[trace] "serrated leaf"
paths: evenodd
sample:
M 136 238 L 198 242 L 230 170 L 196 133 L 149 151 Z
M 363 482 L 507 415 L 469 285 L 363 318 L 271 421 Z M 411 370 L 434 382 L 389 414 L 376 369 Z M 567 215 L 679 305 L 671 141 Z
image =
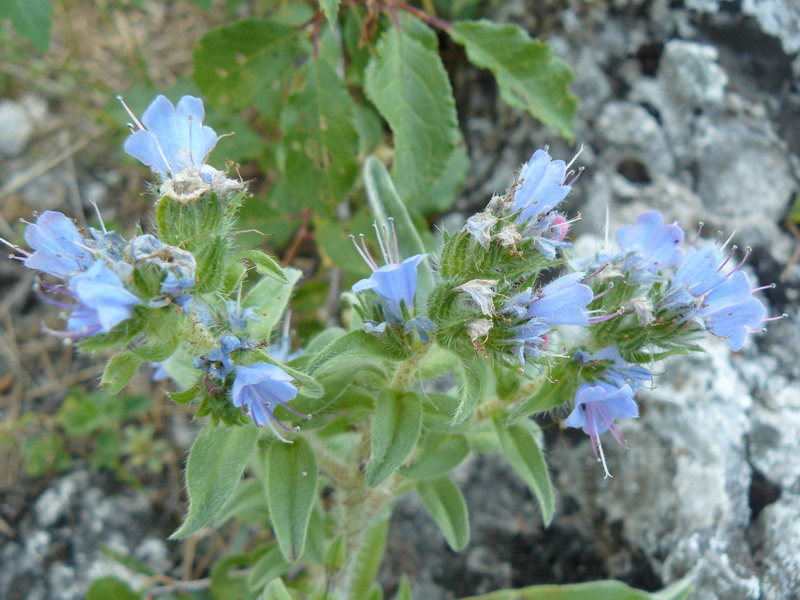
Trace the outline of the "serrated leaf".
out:
M 451 549 L 457 552 L 464 548 L 468 544 L 470 536 L 468 510 L 463 496 L 457 485 L 448 477 L 443 477 L 438 479 L 418 481 L 417 490 L 428 512 L 438 525 Z
M 528 424 L 522 422 L 506 427 L 498 417 L 494 422 L 494 427 L 504 455 L 512 467 L 527 485 L 538 501 L 545 527 L 551 523 L 554 512 L 554 502 L 552 486 L 548 469 L 542 452 Z
M 280 443 L 273 443 L 268 452 L 268 477 L 267 498 L 274 531 L 282 553 L 289 562 L 297 561 L 303 553 L 312 506 L 316 498 L 318 473 L 315 455 L 308 442 L 303 437 L 296 437 L 292 444 Z
M 210 101 L 221 104 L 229 104 L 236 108 L 247 106 L 259 92 L 279 79 L 289 69 L 298 50 L 298 37 L 300 29 L 272 21 L 259 19 L 249 19 L 210 31 L 197 42 L 194 53 L 194 79 L 201 91 Z
M 101 387 L 111 394 L 117 394 L 123 389 L 135 374 L 138 368 L 144 360 L 132 352 L 127 351 L 115 355 L 110 359 L 104 370 L 101 380 Z
M 416 479 L 437 478 L 445 475 L 462 462 L 469 452 L 469 445 L 462 435 L 454 434 L 450 435 L 437 433 L 431 433 L 427 438 L 410 466 L 401 468 L 399 472 L 405 478 Z
M 283 270 L 287 283 L 282 283 L 271 277 L 265 277 L 252 288 L 246 295 L 242 303 L 243 308 L 253 308 L 260 320 L 256 322 L 249 322 L 247 333 L 251 338 L 261 341 L 269 341 L 274 327 L 281 319 L 291 296 L 295 285 L 303 274 L 300 270 L 288 267 Z
M 404 30 L 390 28 L 383 35 L 377 47 L 377 55 L 372 58 L 365 72 L 365 90 L 368 97 L 388 123 L 394 135 L 395 151 L 392 170 L 401 195 L 406 201 L 424 204 L 434 186 L 442 174 L 460 135 L 452 89 L 438 53 Z
M 415 393 L 404 393 L 393 390 L 385 390 L 377 399 L 373 425 L 371 454 L 366 471 L 366 480 L 369 486 L 377 486 L 392 474 L 405 460 L 416 445 L 421 430 L 422 410 L 420 398 Z
M 386 547 L 389 524 L 389 515 L 388 511 L 370 524 L 363 536 L 361 544 L 354 559 L 354 564 L 351 574 L 349 589 L 349 595 L 346 600 L 362 600 L 367 597 L 378 573 Z
M 533 586 L 516 589 L 502 590 L 480 595 L 463 598 L 459 600 L 687 600 L 691 589 L 691 578 L 686 578 L 658 592 L 650 593 L 632 588 L 620 581 L 599 581 L 578 584 Z
M 511 24 L 500 24 L 485 20 L 472 21 L 458 21 L 447 31 L 454 41 L 465 47 L 468 59 L 476 66 L 489 69 L 495 75 L 502 98 L 511 106 L 525 110 L 569 140 L 573 138 L 575 112 L 577 107 L 577 98 L 570 93 L 568 86 L 572 79 L 572 73 L 567 63 L 555 57 L 549 45 L 531 37 L 519 26 Z
M 302 205 L 318 210 L 328 207 L 329 212 L 340 202 L 346 198 L 358 175 L 358 164 L 359 138 L 354 123 L 354 102 L 341 79 L 332 66 L 325 59 L 309 59 L 301 70 L 301 90 L 291 96 L 281 116 L 281 125 L 286 134 L 283 139 L 285 178 L 290 189 Z
M 335 27 L 340 3 L 340 0 L 320 0 L 320 4 L 323 11 L 332 31 Z
M 52 8 L 51 0 L 0 0 L 0 18 L 9 18 L 16 30 L 34 44 L 40 52 L 45 53 L 49 50 Z
M 250 570 L 247 580 L 248 588 L 253 591 L 261 591 L 271 582 L 277 578 L 282 576 L 290 569 L 291 565 L 286 561 L 277 545 L 271 545 L 266 551 L 253 565 Z
M 210 522 L 224 506 L 233 494 L 252 453 L 256 446 L 258 431 L 254 424 L 234 427 L 208 422 L 199 433 L 190 451 L 186 469 L 186 484 L 190 505 L 186 519 L 179 529 L 171 535 L 169 539 L 181 539 L 196 532 Z
M 234 256 L 234 260 L 247 260 L 253 263 L 258 273 L 264 275 L 269 275 L 273 277 L 279 282 L 283 284 L 289 284 L 285 272 L 275 260 L 266 254 L 258 250 L 250 250 L 241 252 Z

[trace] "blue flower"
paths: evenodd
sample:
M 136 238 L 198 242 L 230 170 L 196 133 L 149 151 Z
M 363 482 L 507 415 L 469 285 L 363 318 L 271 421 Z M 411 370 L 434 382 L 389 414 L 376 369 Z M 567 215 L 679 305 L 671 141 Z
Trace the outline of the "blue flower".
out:
M 164 95 L 158 95 L 142 116 L 141 122 L 126 108 L 139 129 L 130 135 L 124 145 L 125 152 L 137 159 L 162 176 L 174 175 L 189 167 L 202 168 L 208 155 L 219 139 L 213 129 L 202 124 L 205 114 L 202 100 L 189 95 L 183 96 L 175 107 Z
M 763 304 L 757 299 L 751 296 L 751 288 L 747 276 L 741 271 L 737 271 L 706 295 L 698 312 L 698 316 L 702 321 L 702 325 L 713 334 L 724 339 L 733 352 L 740 350 L 744 344 L 748 331 L 756 330 L 765 318 L 766 310 Z
M 515 355 L 520 360 L 520 365 L 524 367 L 528 358 L 537 359 L 540 355 L 540 350 L 545 348 L 547 344 L 546 332 L 550 330 L 550 326 L 543 322 L 541 319 L 533 318 L 520 325 L 511 328 L 511 331 L 516 335 L 508 341 L 513 345 Z
M 595 295 L 590 287 L 582 283 L 586 273 L 576 272 L 558 278 L 530 296 L 531 300 L 525 314 L 526 318 L 540 317 L 544 322 L 551 324 L 576 325 L 590 325 L 590 320 L 587 307 Z
M 204 370 L 215 379 L 224 380 L 234 367 L 230 354 L 241 347 L 241 341 L 238 337 L 228 334 L 220 337 L 220 346 L 212 350 L 206 354 L 195 359 L 193 365 L 195 369 Z
M 225 303 L 226 314 L 232 330 L 237 331 L 245 331 L 247 327 L 247 322 L 260 322 L 260 318 L 256 313 L 254 307 L 243 308 L 238 301 L 232 300 L 226 300 Z
M 626 384 L 631 386 L 634 391 L 641 387 L 644 383 L 652 380 L 652 374 L 649 369 L 638 365 L 627 363 L 620 355 L 618 349 L 613 345 L 591 354 L 581 351 L 576 352 L 574 358 L 581 363 L 586 364 L 596 361 L 603 361 L 603 370 L 599 377 L 610 384 L 621 389 Z
M 22 260 L 27 267 L 58 277 L 65 279 L 79 271 L 83 271 L 93 264 L 95 260 L 84 239 L 73 222 L 60 212 L 47 211 L 38 216 L 35 224 L 28 224 L 25 233 L 25 238 L 29 246 L 36 251 L 28 255 Z
M 678 249 L 684 240 L 684 231 L 676 225 L 665 225 L 661 214 L 657 211 L 647 211 L 638 217 L 635 225 L 620 227 L 616 232 L 617 242 L 623 253 L 623 268 L 627 271 L 645 270 L 651 273 L 655 273 L 664 268 L 679 264 L 682 255 Z
M 407 312 L 413 312 L 417 281 L 417 266 L 428 254 L 417 254 L 400 262 L 399 251 L 393 219 L 389 219 L 392 229 L 384 228 L 383 235 L 377 225 L 378 241 L 386 265 L 379 267 L 372 257 L 362 237 L 360 248 L 352 235 L 351 238 L 359 253 L 373 272 L 371 276 L 358 282 L 351 288 L 356 293 L 372 289 L 378 296 L 384 309 L 384 316 L 391 322 L 400 323 L 404 321 L 403 306 Z
M 232 395 L 233 404 L 245 414 L 245 408 L 257 426 L 269 425 L 277 437 L 283 441 L 287 441 L 275 430 L 275 424 L 287 431 L 294 431 L 282 423 L 274 414 L 274 409 L 278 406 L 282 406 L 291 412 L 301 417 L 309 418 L 288 405 L 297 395 L 298 389 L 291 383 L 292 377 L 278 366 L 266 363 L 256 363 L 248 366 L 236 366 Z
M 547 151 L 539 149 L 535 151 L 530 160 L 523 165 L 519 175 L 519 182 L 514 194 L 513 212 L 518 213 L 518 221 L 526 221 L 533 219 L 554 209 L 567 195 L 571 189 L 571 185 L 567 185 L 565 181 L 567 174 L 567 165 L 561 160 L 552 161 Z
M 101 262 L 97 261 L 89 269 L 70 278 L 67 290 L 50 285 L 45 288 L 72 298 L 78 303 L 71 305 L 59 302 L 43 296 L 45 301 L 70 311 L 67 320 L 67 331 L 59 332 L 44 328 L 48 333 L 66 338 L 77 339 L 90 335 L 109 332 L 117 325 L 131 317 L 133 306 L 141 302 L 138 298 L 125 289 L 119 278 Z
M 638 407 L 633 399 L 634 393 L 633 389 L 627 384 L 620 387 L 601 382 L 596 385 L 584 383 L 580 386 L 576 393 L 573 410 L 564 422 L 567 427 L 580 428 L 589 435 L 595 457 L 602 462 L 605 471 L 606 477 L 610 476 L 605 461 L 600 435 L 608 430 L 619 444 L 624 445 L 624 438 L 614 422 L 619 419 L 632 418 L 638 418 Z

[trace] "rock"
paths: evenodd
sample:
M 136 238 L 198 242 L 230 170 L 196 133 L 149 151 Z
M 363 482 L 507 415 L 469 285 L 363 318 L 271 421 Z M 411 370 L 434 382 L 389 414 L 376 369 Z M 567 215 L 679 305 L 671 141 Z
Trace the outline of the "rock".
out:
M 755 524 L 756 530 L 753 535 L 753 543 L 757 547 L 756 560 L 764 566 L 763 583 L 764 600 L 796 600 L 800 595 L 800 529 L 800 496 L 794 494 L 784 497 L 764 509 Z
M 1 100 L 0 105 L 0 154 L 6 157 L 15 157 L 21 155 L 32 138 L 34 131 L 34 124 L 23 104 L 12 100 Z

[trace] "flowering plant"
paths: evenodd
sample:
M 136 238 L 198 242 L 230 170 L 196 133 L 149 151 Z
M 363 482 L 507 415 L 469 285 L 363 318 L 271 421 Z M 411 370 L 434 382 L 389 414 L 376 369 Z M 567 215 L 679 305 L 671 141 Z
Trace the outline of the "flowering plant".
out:
M 159 95 L 137 123 L 124 148 L 154 171 L 155 230 L 126 238 L 106 228 L 79 230 L 67 216 L 47 210 L 26 226 L 27 249 L 12 245 L 24 266 L 40 273 L 37 289 L 43 300 L 64 310 L 65 328 L 46 332 L 74 341 L 86 352 L 113 351 L 100 383 L 113 394 L 120 391 L 140 367 L 150 364 L 171 381 L 171 399 L 192 408 L 196 418 L 208 417 L 193 445 L 185 468 L 189 511 L 171 539 L 187 538 L 213 523 L 223 509 L 232 514 L 245 495 L 260 494 L 270 534 L 254 536 L 248 555 L 236 565 L 246 569 L 248 590 L 268 598 L 381 598 L 381 588 L 374 580 L 394 498 L 415 490 L 453 551 L 469 543 L 468 506 L 450 474 L 472 451 L 501 452 L 536 497 L 545 526 L 555 514 L 554 496 L 535 415 L 547 414 L 563 427 L 584 430 L 605 477 L 610 477 L 617 450 L 602 443 L 612 439 L 624 448 L 624 420 L 638 417 L 637 390 L 653 381 L 653 365 L 669 356 L 699 350 L 698 339 L 711 334 L 735 351 L 769 319 L 748 278 L 729 243 L 694 241 L 685 248 L 683 230 L 652 210 L 616 232 L 618 248 L 587 257 L 567 256 L 572 221 L 559 207 L 581 173 L 539 149 L 519 171 L 514 185 L 456 231 L 426 247 L 382 162 L 370 156 L 362 170 L 369 204 L 375 219 L 376 245 L 362 235 L 354 250 L 373 272 L 342 296 L 348 306 L 339 327 L 324 328 L 293 353 L 287 309 L 302 272 L 279 265 L 264 252 L 237 248 L 235 218 L 248 195 L 247 184 L 205 163 L 219 136 L 203 123 L 204 107 L 200 99 L 185 95 L 176 105 Z M 685 598 L 686 584 L 679 584 L 660 597 Z M 411 585 L 404 580 L 398 597 L 411 598 Z M 622 598 L 628 587 L 606 583 L 610 590 Z

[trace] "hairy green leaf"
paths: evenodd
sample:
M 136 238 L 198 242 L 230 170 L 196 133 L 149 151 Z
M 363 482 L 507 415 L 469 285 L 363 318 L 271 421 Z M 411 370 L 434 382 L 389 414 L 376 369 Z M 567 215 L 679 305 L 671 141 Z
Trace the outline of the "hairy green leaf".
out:
M 300 29 L 272 21 L 259 19 L 250 19 L 237 22 L 231 25 L 212 30 L 202 37 L 196 45 L 194 55 L 194 79 L 204 96 L 213 102 L 221 104 L 229 104 L 236 108 L 247 106 L 259 92 L 276 81 L 289 69 L 298 50 L 298 37 Z
M 496 78 L 502 98 L 510 105 L 527 111 L 533 116 L 556 130 L 567 139 L 572 139 L 574 128 L 573 120 L 577 106 L 577 98 L 569 92 L 568 86 L 572 79 L 572 73 L 567 63 L 553 56 L 550 46 L 529 36 L 521 27 L 511 24 L 500 24 L 485 20 L 456 22 L 448 32 L 455 42 L 465 47 L 468 59 L 476 66 L 489 69 Z
M 253 307 L 260 320 L 256 322 L 248 322 L 248 335 L 259 341 L 269 341 L 274 328 L 283 315 L 292 293 L 294 287 L 302 275 L 300 270 L 288 267 L 283 270 L 287 283 L 278 282 L 274 277 L 265 277 L 252 288 L 246 295 L 242 303 L 243 308 Z
M 272 581 L 288 572 L 291 566 L 284 558 L 280 550 L 277 545 L 270 545 L 266 551 L 253 565 L 247 579 L 248 589 L 255 591 L 261 591 Z
M 292 444 L 280 443 L 273 443 L 268 452 L 268 478 L 267 497 L 273 528 L 283 555 L 290 563 L 298 560 L 304 551 L 311 510 L 316 497 L 318 473 L 316 457 L 308 442 L 302 437 L 296 437 Z
M 377 517 L 369 526 L 363 536 L 362 542 L 354 559 L 354 567 L 351 572 L 351 580 L 348 587 L 349 595 L 345 600 L 362 600 L 368 597 L 372 585 L 375 581 L 385 551 L 389 525 L 389 511 Z
M 458 407 L 452 419 L 453 423 L 458 424 L 463 422 L 472 417 L 474 411 L 480 401 L 482 396 L 481 365 L 476 364 L 480 360 L 477 358 L 472 358 L 468 359 L 460 356 L 458 364 L 458 375 L 459 379 L 458 396 L 459 402 Z
M 494 419 L 494 426 L 504 454 L 512 467 L 528 486 L 538 501 L 545 527 L 549 525 L 554 513 L 554 503 L 553 492 L 548 469 L 542 452 L 532 432 L 528 423 L 522 422 L 507 427 L 498 419 Z
M 635 589 L 619 581 L 599 581 L 578 584 L 533 586 L 517 589 L 502 590 L 477 596 L 471 596 L 460 600 L 688 600 L 691 589 L 691 580 L 686 578 L 658 592 L 650 593 Z
M 39 51 L 43 53 L 49 51 L 52 9 L 51 0 L 0 0 L 0 18 L 9 18 L 16 30 L 34 44 Z
M 463 496 L 457 485 L 448 477 L 443 477 L 438 479 L 418 481 L 417 490 L 428 512 L 440 528 L 449 546 L 456 552 L 460 551 L 468 544 L 470 536 L 468 510 Z
M 234 260 L 247 260 L 253 263 L 258 273 L 264 275 L 270 275 L 281 283 L 285 284 L 289 283 L 283 269 L 273 258 L 258 250 L 246 250 L 234 256 Z
M 340 2 L 340 0 L 320 0 L 321 7 L 332 30 L 335 28 Z
M 376 400 L 376 408 L 372 434 L 372 446 L 370 459 L 367 465 L 366 474 L 367 483 L 374 487 L 381 483 L 393 473 L 405 460 L 416 445 L 421 430 L 422 410 L 420 398 L 415 393 L 404 393 L 393 390 L 385 390 Z
M 208 422 L 200 432 L 191 448 L 186 468 L 186 484 L 190 502 L 188 514 L 180 528 L 171 535 L 169 539 L 179 539 L 191 535 L 210 522 L 225 505 L 233 494 L 252 453 L 256 446 L 258 431 L 254 424 L 234 427 Z
M 126 583 L 114 577 L 108 576 L 93 580 L 86 594 L 86 600 L 107 600 L 111 598 L 118 600 L 140 600 L 141 596 L 133 591 Z
M 462 462 L 469 452 L 469 445 L 463 435 L 451 434 L 430 433 L 410 466 L 401 468 L 399 472 L 402 476 L 412 479 L 436 478 L 445 475 Z
M 110 359 L 104 370 L 101 380 L 101 386 L 108 392 L 112 394 L 117 394 L 123 389 L 134 375 L 144 360 L 131 351 L 127 351 L 115 355 Z

